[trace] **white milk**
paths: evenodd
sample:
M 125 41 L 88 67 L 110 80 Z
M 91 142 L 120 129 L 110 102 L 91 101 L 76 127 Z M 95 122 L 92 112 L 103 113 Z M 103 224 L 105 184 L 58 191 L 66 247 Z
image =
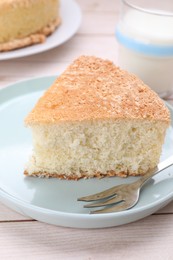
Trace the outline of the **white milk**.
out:
M 122 42 L 121 38 L 117 37 L 120 43 L 119 56 L 119 66 L 139 76 L 142 80 L 163 97 L 167 95 L 172 92 L 173 88 L 173 16 L 163 16 L 155 14 L 148 13 L 135 10 L 131 10 L 124 14 L 124 15 L 119 23 L 117 30 L 121 35 L 125 36 L 125 42 Z M 127 43 L 130 38 L 131 44 L 132 42 L 132 47 Z M 139 46 L 135 45 L 134 46 L 134 42 L 139 43 Z M 154 52 L 159 47 L 159 51 Z M 166 54 L 164 52 L 166 49 Z

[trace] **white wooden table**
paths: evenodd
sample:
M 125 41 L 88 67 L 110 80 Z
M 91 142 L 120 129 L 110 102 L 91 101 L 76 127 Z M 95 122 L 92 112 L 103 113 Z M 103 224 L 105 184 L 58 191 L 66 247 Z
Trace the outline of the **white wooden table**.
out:
M 0 260 L 7 259 L 84 259 L 88 260 L 95 259 L 134 259 L 151 259 L 164 260 L 173 259 L 173 203 L 156 213 L 146 218 L 131 224 L 112 228 L 88 230 L 66 228 L 48 225 L 18 214 L 9 209 L 0 203 Z M 13 83 L 19 80 L 46 75 L 53 75 L 61 73 L 68 64 L 75 58 L 80 55 L 85 54 L 94 55 L 113 60 L 116 64 L 118 48 L 114 33 L 119 10 L 119 1 L 107 0 L 77 0 L 83 12 L 83 18 L 81 26 L 78 32 L 73 38 L 63 45 L 50 51 L 33 56 L 0 62 L 0 88 L 5 87 L 8 83 Z

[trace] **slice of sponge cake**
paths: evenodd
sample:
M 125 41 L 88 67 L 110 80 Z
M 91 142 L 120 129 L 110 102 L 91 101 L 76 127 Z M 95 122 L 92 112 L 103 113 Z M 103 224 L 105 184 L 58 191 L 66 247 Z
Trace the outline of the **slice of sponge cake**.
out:
M 145 174 L 149 169 L 153 168 L 158 164 L 164 140 L 166 130 L 170 122 L 170 117 L 169 112 L 162 101 L 155 92 L 154 92 L 135 76 L 117 67 L 110 61 L 90 56 L 82 56 L 73 62 L 45 93 L 39 100 L 34 109 L 30 112 L 25 121 L 26 125 L 31 128 L 33 136 L 33 144 L 34 148 L 32 157 L 28 163 L 25 171 L 25 175 L 53 177 L 69 179 L 89 178 L 89 177 L 141 175 Z

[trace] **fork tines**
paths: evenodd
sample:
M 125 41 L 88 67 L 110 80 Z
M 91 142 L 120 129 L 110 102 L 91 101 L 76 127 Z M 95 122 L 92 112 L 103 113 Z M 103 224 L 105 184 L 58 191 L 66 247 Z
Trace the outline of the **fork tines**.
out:
M 91 203 L 84 205 L 84 208 L 89 208 L 102 207 L 106 207 L 104 208 L 99 210 L 91 211 L 89 212 L 92 214 L 104 213 L 120 211 L 128 208 L 128 205 L 125 204 L 125 202 L 120 195 L 117 195 L 117 191 L 121 189 L 122 185 L 117 185 L 119 186 L 113 187 L 102 192 L 101 192 L 91 195 L 79 198 L 78 197 L 78 201 L 90 202 L 95 201 L 94 203 Z

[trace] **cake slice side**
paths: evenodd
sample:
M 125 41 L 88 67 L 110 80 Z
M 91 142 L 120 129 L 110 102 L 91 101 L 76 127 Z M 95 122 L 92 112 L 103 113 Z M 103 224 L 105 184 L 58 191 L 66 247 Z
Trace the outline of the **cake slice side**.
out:
M 68 179 L 74 179 L 109 176 L 118 176 L 125 177 L 129 175 L 142 175 L 150 169 L 154 168 L 158 164 L 161 151 L 167 126 L 167 124 L 159 122 L 143 121 L 136 120 L 132 121 L 128 120 L 125 121 L 121 119 L 116 121 L 108 120 L 100 120 L 92 122 L 75 123 L 63 123 L 58 125 L 38 126 L 32 127 L 34 146 L 33 155 L 28 164 L 25 173 L 27 175 L 33 175 L 43 177 L 54 177 Z
M 148 87 L 140 80 L 136 77 L 114 66 L 112 62 L 93 57 L 82 56 L 71 65 L 67 69 L 44 94 L 27 117 L 25 121 L 27 126 L 31 127 L 33 136 L 33 154 L 25 170 L 25 174 L 30 176 L 49 177 L 54 177 L 68 179 L 75 179 L 108 176 L 115 176 L 142 175 L 150 169 L 155 167 L 158 164 L 165 136 L 166 130 L 170 123 L 170 117 L 169 112 L 161 99 Z

